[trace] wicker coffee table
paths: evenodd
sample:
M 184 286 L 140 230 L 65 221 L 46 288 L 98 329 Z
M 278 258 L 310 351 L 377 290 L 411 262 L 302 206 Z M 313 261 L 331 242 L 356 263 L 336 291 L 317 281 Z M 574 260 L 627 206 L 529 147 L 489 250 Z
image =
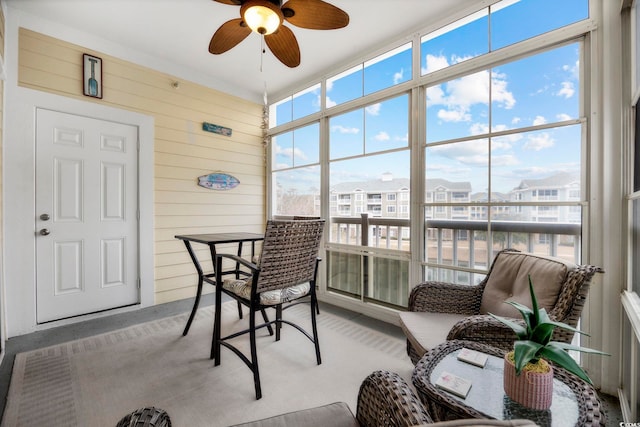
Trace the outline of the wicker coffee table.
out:
M 513 401 L 505 395 L 503 385 L 503 359 L 504 351 L 481 343 L 466 341 L 453 340 L 443 343 L 426 353 L 415 367 L 412 379 L 420 397 L 435 421 L 469 418 L 516 419 L 530 419 L 542 427 L 551 426 L 605 426 L 605 417 L 601 410 L 601 403 L 593 387 L 563 369 L 554 367 L 554 393 L 551 408 L 547 410 L 534 410 L 524 407 Z M 466 398 L 461 398 L 434 386 L 435 381 L 444 370 L 472 381 L 472 386 Z M 462 347 L 483 352 L 489 355 L 486 365 L 482 368 L 457 360 L 457 354 Z

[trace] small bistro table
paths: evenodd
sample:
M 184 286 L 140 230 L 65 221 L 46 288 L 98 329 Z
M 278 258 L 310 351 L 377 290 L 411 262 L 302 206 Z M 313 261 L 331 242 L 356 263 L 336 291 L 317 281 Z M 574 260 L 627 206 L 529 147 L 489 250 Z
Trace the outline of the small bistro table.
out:
M 198 282 L 195 300 L 190 316 L 183 332 L 183 336 L 187 335 L 198 308 L 203 287 L 204 282 L 214 285 L 216 285 L 215 276 L 216 245 L 223 244 L 238 243 L 237 255 L 241 256 L 244 242 L 251 242 L 251 258 L 255 257 L 255 243 L 264 239 L 264 235 L 260 233 L 238 232 L 231 232 L 229 233 L 198 234 L 186 235 L 176 235 L 175 238 L 183 241 L 198 274 Z M 213 271 L 209 273 L 204 273 L 202 267 L 191 246 L 192 242 L 208 245 L 210 251 L 213 267 Z M 239 270 L 239 266 L 237 264 L 235 269 L 221 272 L 223 275 L 234 274 L 238 277 L 242 274 L 247 274 Z
M 417 364 L 414 370 L 412 380 L 420 398 L 427 407 L 435 421 L 468 418 L 491 418 L 500 420 L 519 419 L 529 419 L 542 427 L 569 426 L 584 427 L 605 425 L 605 418 L 600 400 L 592 386 L 565 370 L 554 366 L 553 402 L 549 410 L 536 410 L 525 407 L 513 401 L 505 395 L 503 385 L 503 350 L 476 342 L 453 340 L 441 344 L 428 351 Z M 472 385 L 466 398 L 460 398 L 435 386 L 436 380 L 444 370 L 471 381 Z M 457 360 L 457 354 L 463 347 L 489 354 L 486 366 L 482 368 Z

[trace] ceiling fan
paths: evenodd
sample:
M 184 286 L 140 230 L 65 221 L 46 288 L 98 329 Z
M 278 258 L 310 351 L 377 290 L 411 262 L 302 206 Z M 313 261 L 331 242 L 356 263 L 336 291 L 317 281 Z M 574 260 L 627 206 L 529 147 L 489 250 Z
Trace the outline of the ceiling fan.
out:
M 242 41 L 253 31 L 264 36 L 264 40 L 271 51 L 282 63 L 292 68 L 300 65 L 300 49 L 296 38 L 291 29 L 283 25 L 283 20 L 302 28 L 322 30 L 338 29 L 347 26 L 349 22 L 349 15 L 339 8 L 321 0 L 290 0 L 282 4 L 282 0 L 213 0 L 224 4 L 240 6 L 240 18 L 230 20 L 221 25 L 214 34 L 209 45 L 209 52 L 213 54 L 221 54 L 231 49 Z

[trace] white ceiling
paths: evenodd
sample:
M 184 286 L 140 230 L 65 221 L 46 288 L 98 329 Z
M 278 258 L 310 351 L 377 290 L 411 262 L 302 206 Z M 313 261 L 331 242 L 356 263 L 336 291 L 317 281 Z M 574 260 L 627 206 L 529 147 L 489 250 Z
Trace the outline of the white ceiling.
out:
M 410 37 L 415 31 L 441 21 L 446 17 L 486 2 L 479 0 L 328 0 L 350 14 L 350 23 L 346 28 L 328 31 L 308 30 L 286 24 L 294 31 L 301 49 L 301 65 L 292 69 L 282 64 L 268 51 L 262 56 L 260 35 L 252 34 L 235 48 L 221 55 L 211 55 L 208 51 L 209 41 L 216 29 L 227 20 L 239 17 L 239 7 L 222 4 L 212 0 L 6 0 L 9 18 L 16 15 L 21 26 L 26 22 L 47 23 L 39 26 L 66 28 L 61 34 L 72 42 L 189 80 L 261 103 L 266 84 L 269 94 L 282 93 L 284 89 L 292 89 L 361 57 L 365 54 L 386 46 L 390 41 Z M 86 34 L 93 44 L 84 44 L 80 34 Z

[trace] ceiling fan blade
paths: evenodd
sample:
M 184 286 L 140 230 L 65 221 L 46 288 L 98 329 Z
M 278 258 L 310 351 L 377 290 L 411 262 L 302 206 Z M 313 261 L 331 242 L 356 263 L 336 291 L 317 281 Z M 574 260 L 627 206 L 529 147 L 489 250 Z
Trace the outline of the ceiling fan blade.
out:
M 232 5 L 241 5 L 242 1 L 240 0 L 212 0 L 214 1 L 225 4 Z
M 349 22 L 349 15 L 341 9 L 321 0 L 288 0 L 281 8 L 285 19 L 292 24 L 302 28 L 321 30 L 337 29 L 347 26 Z
M 265 36 L 265 42 L 274 55 L 284 64 L 291 68 L 297 67 L 300 63 L 300 49 L 296 38 L 293 32 L 288 27 L 281 25 L 277 31 L 271 34 Z
M 243 23 L 242 18 L 238 18 L 226 22 L 220 26 L 211 39 L 209 46 L 209 52 L 213 54 L 220 54 L 225 52 L 234 47 L 246 38 L 251 33 L 251 29 Z

